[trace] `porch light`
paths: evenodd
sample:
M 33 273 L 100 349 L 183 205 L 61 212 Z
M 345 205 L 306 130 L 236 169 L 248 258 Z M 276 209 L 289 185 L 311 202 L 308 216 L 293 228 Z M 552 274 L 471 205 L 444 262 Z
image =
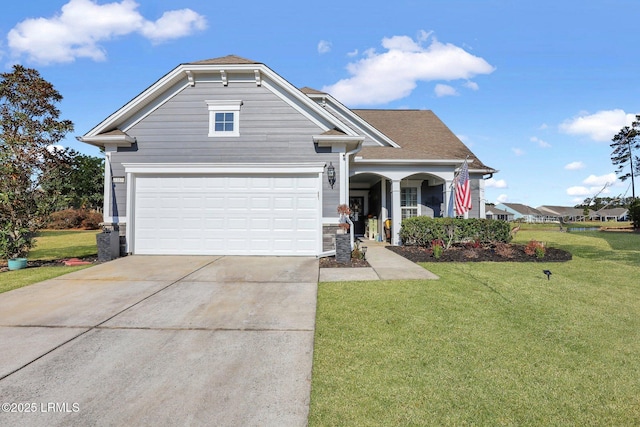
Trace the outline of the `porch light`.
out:
M 335 168 L 332 164 L 332 162 L 330 162 L 329 167 L 328 165 L 327 172 L 328 182 L 332 189 L 333 189 L 336 181 L 336 177 Z

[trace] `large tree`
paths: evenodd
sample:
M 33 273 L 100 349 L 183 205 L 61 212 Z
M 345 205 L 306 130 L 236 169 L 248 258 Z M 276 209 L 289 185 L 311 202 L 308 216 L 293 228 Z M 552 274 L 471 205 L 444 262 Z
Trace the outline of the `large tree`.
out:
M 609 145 L 613 148 L 611 159 L 614 166 L 617 166 L 616 173 L 622 182 L 631 177 L 632 196 L 635 200 L 635 178 L 640 172 L 640 157 L 637 155 L 640 150 L 640 115 L 636 115 L 636 120 L 632 123 L 631 127 L 627 126 L 623 127 L 612 139 L 613 143 Z
M 61 194 L 62 183 L 60 177 L 69 164 L 69 156 L 64 151 L 54 148 L 73 128 L 72 121 L 59 119 L 60 113 L 56 105 L 63 99 L 52 84 L 42 78 L 37 70 L 15 65 L 11 73 L 0 73 L 0 256 L 6 258 L 25 256 L 31 246 L 34 233 L 44 225 L 48 215 L 56 204 L 56 200 Z

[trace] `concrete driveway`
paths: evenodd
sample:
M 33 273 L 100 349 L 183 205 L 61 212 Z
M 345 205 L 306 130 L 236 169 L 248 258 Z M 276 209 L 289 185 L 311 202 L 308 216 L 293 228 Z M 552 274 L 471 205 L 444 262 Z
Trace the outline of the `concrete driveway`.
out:
M 0 295 L 0 403 L 4 403 L 0 417 L 0 425 L 132 425 L 301 426 L 307 424 L 318 274 L 318 261 L 314 258 L 286 257 L 241 257 L 133 256 L 120 259 Z

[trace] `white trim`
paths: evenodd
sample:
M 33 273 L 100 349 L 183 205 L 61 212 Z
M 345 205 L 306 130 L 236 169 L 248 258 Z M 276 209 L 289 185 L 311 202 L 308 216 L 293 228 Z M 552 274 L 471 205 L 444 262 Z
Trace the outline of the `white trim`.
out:
M 160 96 L 151 100 L 146 104 L 142 106 L 132 114 L 125 119 L 121 121 L 122 130 L 126 132 L 127 131 L 150 115 L 179 93 L 191 85 L 187 80 L 184 84 L 176 87 L 176 90 L 170 92 L 166 92 Z
M 249 64 L 181 64 L 168 73 L 88 132 L 85 137 L 96 136 L 112 128 L 119 127 L 124 123 L 128 123 L 129 128 L 140 120 L 129 123 L 133 117 L 139 114 L 145 107 L 152 103 L 157 104 L 142 115 L 147 115 L 183 89 L 197 83 L 197 73 L 224 72 L 228 74 L 238 71 L 254 73 L 258 71 L 261 75 L 261 86 L 267 88 L 325 131 L 335 127 L 343 131 L 350 136 L 358 136 L 355 132 L 282 77 L 263 64 L 257 63 Z M 159 95 L 173 85 L 179 84 L 183 80 L 176 90 L 157 99 Z M 190 81 L 187 76 L 187 72 L 191 72 L 194 78 Z
M 452 165 L 459 166 L 460 162 L 462 162 L 465 160 L 447 159 L 364 159 L 360 156 L 354 157 L 354 162 L 365 164 L 371 163 L 372 164 L 384 164 L 388 165 L 397 164 L 403 165 L 408 164 L 416 164 L 439 165 Z M 467 162 L 472 163 L 473 159 Z M 483 171 L 479 169 L 478 172 Z
M 319 173 L 324 171 L 325 163 L 314 162 L 296 164 L 286 163 L 175 163 L 124 163 L 125 172 L 136 174 L 144 173 L 167 174 L 200 174 L 204 173 L 209 174 L 263 174 L 267 173 L 276 174 Z
M 112 206 L 111 198 L 111 194 L 113 190 L 113 185 L 111 179 L 111 152 L 105 152 L 104 186 L 103 191 L 103 222 L 113 222 L 113 219 L 111 210 Z
M 127 190 L 126 195 L 127 208 L 126 209 L 127 217 L 122 219 L 127 223 L 126 232 L 126 253 L 135 253 L 135 199 L 136 179 L 137 175 L 154 174 L 174 175 L 197 174 L 217 175 L 262 174 L 276 175 L 281 174 L 296 174 L 317 175 L 318 218 L 322 220 L 323 204 L 323 191 L 322 182 L 325 166 L 324 162 L 311 162 L 298 164 L 284 163 L 258 164 L 253 163 L 231 164 L 212 164 L 202 163 L 198 164 L 186 163 L 128 163 L 122 164 L 125 169 Z M 323 236 L 323 221 L 319 221 L 317 225 L 317 241 L 316 254 L 322 254 Z
M 385 144 L 379 141 L 384 141 L 387 146 L 391 146 L 395 148 L 401 148 L 400 146 L 373 126 L 338 101 L 329 94 L 309 94 L 308 96 L 313 99 L 320 99 L 322 103 L 321 105 L 326 108 L 327 102 L 325 101 L 329 100 L 329 106 L 338 118 L 349 126 L 357 129 L 367 136 L 379 146 L 385 146 Z
M 240 114 L 240 109 L 243 103 L 241 100 L 204 100 L 208 107 L 209 115 L 209 126 L 208 137 L 240 137 L 240 122 L 239 118 Z M 233 113 L 233 131 L 216 131 L 215 126 L 216 122 L 215 117 L 217 113 Z
M 134 203 L 135 175 L 131 173 L 126 173 L 126 183 L 127 187 L 126 194 L 126 200 L 127 206 L 126 210 L 127 214 L 127 218 L 130 218 L 125 231 L 125 252 L 130 254 L 134 253 L 135 247 L 133 237 L 133 231 L 135 227 L 135 214 L 134 216 L 135 208 Z

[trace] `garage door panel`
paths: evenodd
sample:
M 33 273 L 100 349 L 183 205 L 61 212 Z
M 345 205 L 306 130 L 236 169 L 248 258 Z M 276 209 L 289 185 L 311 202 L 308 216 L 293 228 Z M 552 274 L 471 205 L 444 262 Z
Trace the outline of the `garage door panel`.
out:
M 321 217 L 318 196 L 318 175 L 284 176 L 222 176 L 214 175 L 192 176 L 140 175 L 135 180 L 134 224 L 133 229 L 134 253 L 153 254 L 312 255 L 318 255 Z

